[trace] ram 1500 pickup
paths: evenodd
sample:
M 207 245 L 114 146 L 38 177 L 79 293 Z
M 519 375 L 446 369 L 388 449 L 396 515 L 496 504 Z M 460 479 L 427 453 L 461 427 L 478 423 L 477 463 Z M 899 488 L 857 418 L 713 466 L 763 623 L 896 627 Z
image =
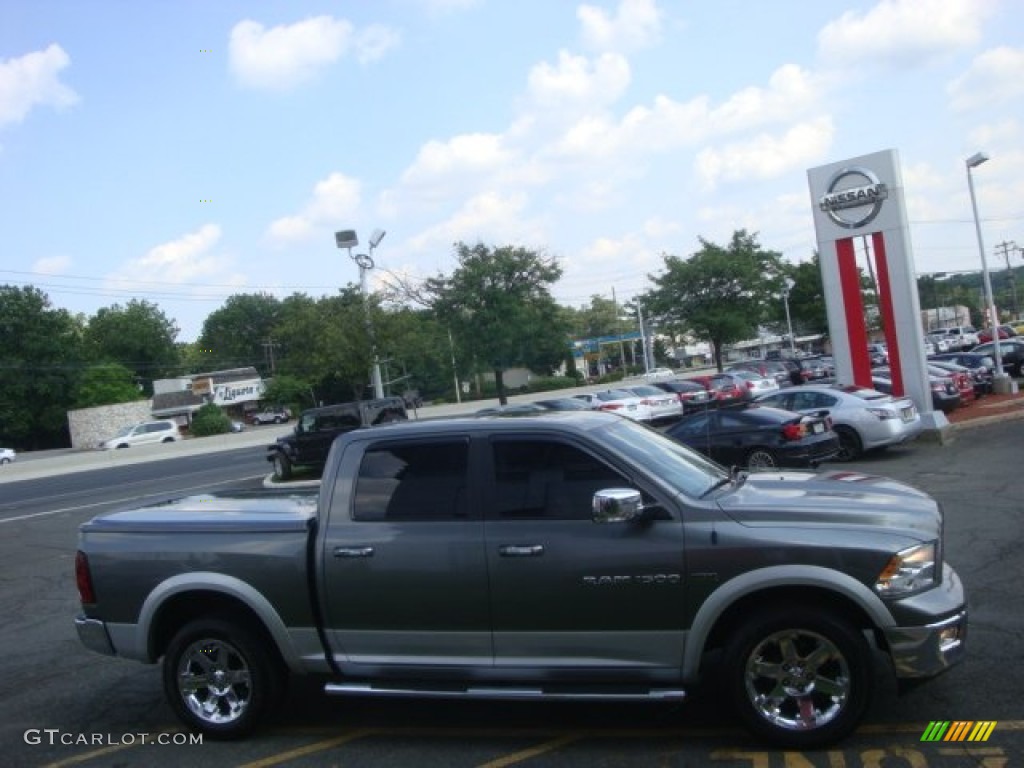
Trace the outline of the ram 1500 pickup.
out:
M 873 681 L 872 662 L 883 651 L 900 681 L 920 681 L 938 674 L 963 658 L 968 623 L 961 579 L 943 559 L 942 514 L 934 499 L 902 483 L 850 471 L 741 473 L 723 468 L 650 429 L 611 414 L 578 412 L 409 422 L 351 431 L 333 442 L 319 493 L 243 492 L 196 496 L 97 517 L 82 526 L 75 570 L 83 609 L 75 623 L 81 640 L 91 650 L 162 665 L 163 685 L 173 709 L 188 726 L 214 737 L 233 738 L 251 731 L 279 700 L 289 675 L 318 675 L 330 695 L 638 700 L 681 700 L 703 674 L 726 690 L 742 723 L 764 739 L 800 749 L 830 743 L 852 732 L 865 711 Z

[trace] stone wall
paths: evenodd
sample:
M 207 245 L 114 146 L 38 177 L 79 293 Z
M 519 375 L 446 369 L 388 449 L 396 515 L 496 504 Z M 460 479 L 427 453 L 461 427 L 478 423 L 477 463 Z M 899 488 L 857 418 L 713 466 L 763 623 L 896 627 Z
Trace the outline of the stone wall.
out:
M 123 427 L 152 419 L 152 403 L 149 399 L 71 411 L 67 415 L 72 449 L 92 450 L 99 443 L 113 436 Z

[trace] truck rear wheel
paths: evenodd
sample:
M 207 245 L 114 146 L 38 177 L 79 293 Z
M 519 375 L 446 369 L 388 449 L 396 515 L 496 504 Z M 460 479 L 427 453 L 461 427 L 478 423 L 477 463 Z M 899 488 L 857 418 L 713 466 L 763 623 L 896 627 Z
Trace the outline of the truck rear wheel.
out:
M 279 451 L 274 454 L 273 464 L 276 478 L 282 481 L 286 481 L 290 479 L 292 475 L 292 466 L 291 462 L 286 455 Z
M 756 614 L 738 630 L 726 651 L 725 660 L 729 694 L 738 716 L 752 732 L 776 744 L 799 749 L 820 747 L 843 738 L 855 728 L 865 711 L 870 697 L 871 669 L 870 650 L 861 632 L 840 617 L 825 612 L 777 606 Z
M 170 642 L 163 663 L 163 682 L 167 699 L 178 717 L 189 727 L 215 739 L 227 740 L 242 737 L 251 731 L 265 715 L 277 705 L 283 694 L 285 677 L 281 664 L 262 638 L 247 626 L 207 617 L 185 625 Z

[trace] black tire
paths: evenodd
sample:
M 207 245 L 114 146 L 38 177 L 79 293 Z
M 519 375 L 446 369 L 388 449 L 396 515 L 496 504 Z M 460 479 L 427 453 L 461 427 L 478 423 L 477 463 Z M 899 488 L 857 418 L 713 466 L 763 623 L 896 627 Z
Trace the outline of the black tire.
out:
M 10 460 L 6 458 L 2 458 L 1 460 L 0 458 L 0 465 L 5 465 L 10 463 Z
M 175 442 L 173 438 L 169 437 L 166 437 L 161 440 L 162 443 L 171 443 Z
M 756 613 L 736 633 L 725 652 L 724 660 L 729 698 L 738 717 L 750 731 L 774 744 L 795 749 L 818 748 L 839 740 L 850 734 L 860 721 L 869 703 L 872 674 L 870 650 L 863 634 L 846 620 L 825 611 L 777 606 Z
M 773 452 L 767 448 L 759 447 L 753 449 L 748 452 L 745 458 L 744 463 L 747 468 L 753 471 L 774 470 L 779 468 L 779 461 Z
M 849 427 L 845 426 L 837 426 L 833 428 L 839 439 L 839 452 L 835 457 L 837 461 L 844 462 L 853 460 L 861 456 L 863 452 L 863 447 L 859 436 L 856 431 Z
M 273 464 L 274 468 L 274 474 L 278 480 L 286 481 L 292 478 L 292 464 L 289 458 L 281 451 L 277 451 L 274 456 Z
M 165 694 L 176 715 L 191 729 L 218 740 L 236 739 L 248 734 L 283 698 L 286 677 L 282 666 L 266 639 L 247 625 L 211 618 L 203 618 L 183 626 L 170 642 L 163 660 L 163 679 Z
M 274 418 L 274 423 L 276 424 L 280 424 L 284 422 L 283 418 L 279 416 Z

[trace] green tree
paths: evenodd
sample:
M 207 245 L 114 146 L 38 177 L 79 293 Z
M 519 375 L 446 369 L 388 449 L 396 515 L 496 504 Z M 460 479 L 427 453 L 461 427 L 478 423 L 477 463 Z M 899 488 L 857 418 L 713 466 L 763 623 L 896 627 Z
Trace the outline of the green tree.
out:
M 311 407 L 316 404 L 312 394 L 312 389 L 308 380 L 285 374 L 278 374 L 267 383 L 262 399 L 268 403 L 286 405 L 296 414 L 307 407 Z
M 229 433 L 231 428 L 231 419 L 214 403 L 206 403 L 197 410 L 193 416 L 190 431 L 195 437 L 201 437 Z
M 174 321 L 168 318 L 158 306 L 144 300 L 133 299 L 123 306 L 117 304 L 99 310 L 88 322 L 85 332 L 85 341 L 88 354 L 93 361 L 103 363 L 119 363 L 130 370 L 144 385 L 147 394 L 152 394 L 152 380 L 178 373 L 180 361 L 176 340 L 179 330 Z
M 74 408 L 84 408 L 135 401 L 144 398 L 134 378 L 132 372 L 120 364 L 111 363 L 87 367 L 80 375 L 75 386 Z
M 810 261 L 783 266 L 783 277 L 792 281 L 788 299 L 790 314 L 794 335 L 828 334 L 829 330 L 827 316 L 825 298 L 818 254 L 815 252 Z M 787 333 L 785 307 L 781 290 L 769 313 L 768 323 L 780 334 Z
M 561 277 L 562 270 L 555 260 L 521 247 L 507 246 L 491 248 L 481 243 L 471 246 L 461 242 L 454 245 L 458 266 L 450 276 L 441 275 L 427 280 L 420 295 L 434 311 L 439 322 L 451 329 L 460 355 L 469 358 L 475 370 L 493 370 L 499 402 L 507 403 L 503 374 L 508 367 L 520 365 L 547 374 L 562 362 L 565 356 L 568 335 L 563 313 L 550 295 L 549 287 Z
M 449 342 L 447 327 L 440 323 L 432 310 L 407 307 L 394 307 L 375 318 L 375 330 L 384 372 L 385 390 L 388 394 L 402 395 L 408 391 L 417 391 L 423 396 L 433 397 L 451 391 L 456 374 L 462 379 L 468 371 L 464 360 L 454 359 L 459 371 L 453 369 L 453 344 Z
M 82 363 L 82 324 L 66 310 L 52 308 L 47 295 L 35 287 L 0 285 L 0 443 L 7 443 L 24 450 L 59 447 L 69 444 L 66 412 L 72 404 L 74 383 Z
M 656 287 L 641 298 L 643 305 L 657 320 L 662 328 L 676 335 L 691 331 L 699 337 L 709 339 L 714 347 L 718 369 L 723 367 L 722 350 L 726 344 L 755 336 L 759 325 L 771 316 L 770 306 L 777 301 L 782 287 L 783 267 L 780 253 L 763 249 L 757 241 L 756 235 L 738 229 L 727 246 L 720 246 L 700 238 L 701 249 L 685 259 L 672 255 L 664 255 L 664 273 L 650 276 Z
M 206 317 L 197 345 L 208 365 L 207 370 L 254 366 L 266 377 L 275 374 L 277 346 L 273 336 L 281 314 L 281 301 L 269 294 L 257 293 L 253 294 L 237 294 L 228 298 L 224 305 Z
M 282 301 L 281 319 L 275 330 L 275 339 L 280 343 L 277 370 L 281 373 L 309 382 L 314 389 L 318 401 L 323 403 L 344 402 L 362 398 L 367 394 L 373 357 L 371 343 L 366 320 L 367 310 L 359 288 L 351 283 L 340 290 L 338 295 L 314 299 L 303 294 L 295 294 Z M 381 311 L 372 296 L 369 301 L 371 315 L 376 318 Z

